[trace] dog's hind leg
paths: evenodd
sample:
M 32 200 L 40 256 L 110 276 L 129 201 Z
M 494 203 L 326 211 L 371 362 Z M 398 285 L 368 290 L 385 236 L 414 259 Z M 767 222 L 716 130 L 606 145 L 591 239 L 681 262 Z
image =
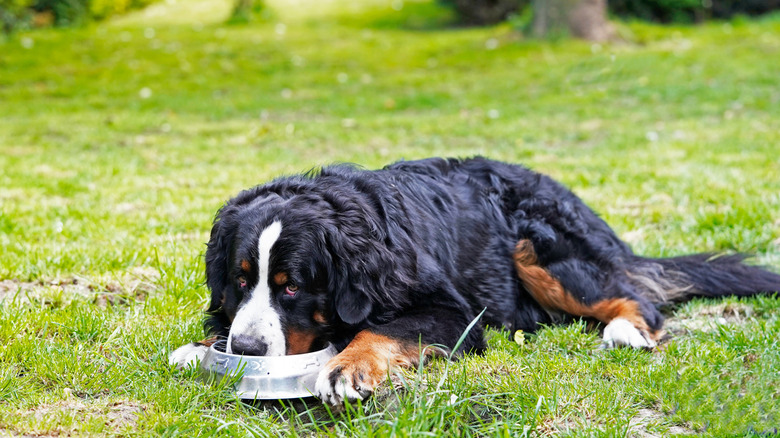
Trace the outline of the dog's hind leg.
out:
M 627 293 L 619 294 L 608 294 L 603 290 L 594 267 L 586 262 L 571 259 L 552 263 L 545 267 L 539 265 L 536 253 L 531 240 L 522 239 L 517 243 L 514 254 L 514 260 L 517 273 L 525 288 L 540 305 L 549 311 L 562 312 L 570 315 L 597 319 L 606 324 L 604 332 L 604 341 L 606 346 L 629 346 L 639 348 L 651 348 L 662 334 L 660 330 L 663 318 L 648 300 Z

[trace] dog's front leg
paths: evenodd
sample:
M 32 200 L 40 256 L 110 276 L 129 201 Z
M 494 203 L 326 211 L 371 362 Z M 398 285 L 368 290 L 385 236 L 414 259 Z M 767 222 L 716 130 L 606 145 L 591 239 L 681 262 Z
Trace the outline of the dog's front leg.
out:
M 180 369 L 193 365 L 193 366 L 202 360 L 211 345 L 215 343 L 219 338 L 216 336 L 197 342 L 186 344 L 178 348 L 169 354 L 168 361 L 170 365 L 175 366 Z
M 470 321 L 466 316 L 459 312 L 438 309 L 430 312 L 418 312 L 401 317 L 386 325 L 366 329 L 358 333 L 345 349 L 330 360 L 319 374 L 315 388 L 315 394 L 325 402 L 334 405 L 339 405 L 346 401 L 362 400 L 368 397 L 380 383 L 388 377 L 388 373 L 395 367 L 411 367 L 432 356 L 445 353 L 455 345 Z M 472 328 L 458 350 L 463 351 L 479 350 L 483 349 L 482 327 L 477 325 Z

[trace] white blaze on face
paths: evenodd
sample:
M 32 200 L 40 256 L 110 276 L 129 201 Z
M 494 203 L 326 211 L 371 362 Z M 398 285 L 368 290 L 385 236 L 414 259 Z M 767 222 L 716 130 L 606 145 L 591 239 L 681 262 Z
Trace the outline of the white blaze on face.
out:
M 269 268 L 271 248 L 278 239 L 282 230 L 282 224 L 277 220 L 261 232 L 258 242 L 258 262 L 259 278 L 256 286 L 251 292 L 246 303 L 240 307 L 231 326 L 227 342 L 227 352 L 232 354 L 231 343 L 233 336 L 246 336 L 258 340 L 267 346 L 267 356 L 280 356 L 286 353 L 286 343 L 278 312 L 271 306 L 271 290 L 269 284 Z

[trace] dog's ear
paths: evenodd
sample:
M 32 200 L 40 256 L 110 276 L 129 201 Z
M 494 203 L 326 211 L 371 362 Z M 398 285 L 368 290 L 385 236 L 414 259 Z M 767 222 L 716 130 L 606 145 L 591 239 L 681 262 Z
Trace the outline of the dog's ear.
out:
M 371 285 L 367 283 L 367 272 L 371 267 L 362 264 L 363 257 L 358 252 L 359 242 L 351 241 L 352 237 L 335 227 L 330 227 L 326 239 L 326 250 L 330 257 L 330 263 L 326 264 L 328 272 L 328 287 L 332 297 L 331 304 L 335 312 L 341 320 L 348 324 L 357 324 L 365 320 L 371 312 L 373 305 L 370 291 Z
M 343 264 L 336 265 L 340 272 L 334 277 L 338 283 L 334 285 L 333 300 L 336 312 L 341 320 L 348 324 L 357 324 L 366 320 L 374 307 L 372 296 L 369 289 L 373 287 L 365 281 L 366 276 L 362 273 L 358 272 Z
M 409 260 L 409 255 L 391 251 L 392 240 L 381 221 L 376 218 L 371 209 L 354 206 L 345 209 L 342 203 L 342 208 L 337 212 L 334 223 L 328 227 L 326 234 L 327 249 L 331 256 L 332 263 L 329 269 L 330 289 L 333 295 L 332 303 L 335 311 L 341 320 L 348 324 L 355 324 L 365 321 L 374 311 L 381 312 L 394 310 L 401 307 L 405 302 L 407 289 L 412 282 L 410 272 L 415 264 Z
M 207 312 L 208 316 L 205 322 L 206 331 L 212 334 L 217 334 L 231 323 L 222 310 L 222 304 L 229 285 L 229 269 L 228 264 L 231 251 L 236 227 L 233 218 L 236 208 L 230 205 L 225 205 L 218 211 L 213 224 L 205 256 L 206 270 L 206 283 L 211 292 L 211 300 Z

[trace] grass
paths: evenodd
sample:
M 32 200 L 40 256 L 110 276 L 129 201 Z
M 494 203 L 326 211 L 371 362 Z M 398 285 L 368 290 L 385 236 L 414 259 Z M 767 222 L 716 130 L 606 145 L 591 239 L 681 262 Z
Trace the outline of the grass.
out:
M 200 384 L 194 373 L 170 370 L 165 357 L 172 348 L 201 336 L 199 317 L 207 299 L 201 260 L 214 212 L 230 195 L 271 178 L 336 161 L 354 161 L 372 169 L 401 158 L 483 155 L 525 164 L 567 183 L 591 205 L 641 254 L 663 256 L 710 250 L 751 252 L 761 264 L 780 269 L 780 87 L 780 20 L 718 22 L 696 27 L 661 27 L 636 23 L 619 25 L 628 43 L 599 45 L 570 41 L 543 42 L 525 39 L 508 27 L 451 28 L 451 14 L 434 3 L 382 1 L 348 2 L 324 1 L 270 2 L 271 16 L 247 26 L 225 26 L 229 1 L 166 1 L 142 12 L 82 29 L 41 30 L 0 40 L 0 426 L 0 435 L 158 435 L 162 436 L 265 435 L 391 436 L 434 435 L 526 436 L 745 435 L 776 431 L 780 420 L 780 319 L 777 299 L 698 301 L 670 310 L 672 339 L 655 351 L 599 350 L 597 336 L 580 325 L 543 329 L 519 345 L 492 331 L 487 354 L 397 374 L 377 398 L 338 414 L 319 406 L 249 405 L 236 402 L 226 387 Z

